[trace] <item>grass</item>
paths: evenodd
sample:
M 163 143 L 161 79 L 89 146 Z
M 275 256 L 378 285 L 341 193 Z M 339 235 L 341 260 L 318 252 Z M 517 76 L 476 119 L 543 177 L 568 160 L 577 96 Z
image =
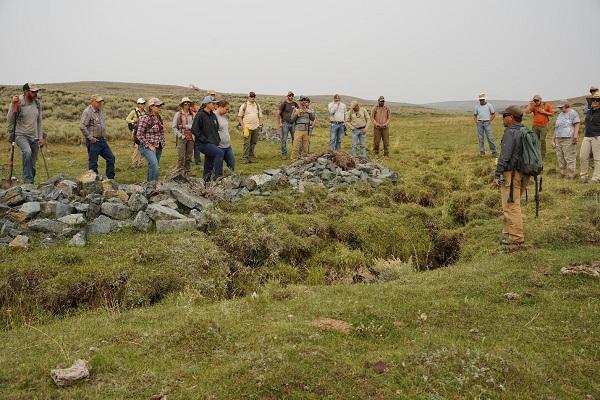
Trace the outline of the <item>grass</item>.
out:
M 237 204 L 221 204 L 221 224 L 208 234 L 134 234 L 128 231 L 91 238 L 88 247 L 75 249 L 62 245 L 16 253 L 0 248 L 0 397 L 4 399 L 56 398 L 139 399 L 162 393 L 174 399 L 222 398 L 293 399 L 405 398 L 432 399 L 484 398 L 499 399 L 564 399 L 600 397 L 598 329 L 600 282 L 593 277 L 560 275 L 562 265 L 600 259 L 600 187 L 557 179 L 554 154 L 548 154 L 540 218 L 535 219 L 533 202 L 523 204 L 527 245 L 514 252 L 497 245 L 501 224 L 497 191 L 489 186 L 494 166 L 493 158 L 479 158 L 472 119 L 462 115 L 410 115 L 399 110 L 392 126 L 392 159 L 384 163 L 400 173 L 400 183 L 374 189 L 361 184 L 332 194 L 312 188 L 302 195 L 284 190 L 265 198 L 249 198 Z M 85 170 L 85 149 L 79 145 L 50 144 L 51 172 L 75 176 Z M 92 367 L 91 380 L 67 389 L 56 389 L 49 377 L 50 368 L 70 365 L 76 358 L 88 359 Z M 257 149 L 260 163 L 240 166 L 239 172 L 245 175 L 281 165 L 277 144 L 260 142 Z M 127 170 L 128 143 L 115 139 L 111 144 L 117 156 L 119 182 L 143 181 L 145 169 Z M 340 319 L 354 325 L 350 333 L 325 330 L 309 323 L 320 318 Z M 327 130 L 320 126 L 314 136 L 312 151 L 326 148 Z M 170 142 L 162 162 L 163 174 L 175 163 L 174 146 Z M 505 292 L 518 292 L 522 298 L 511 301 L 502 297 Z M 234 151 L 240 155 L 241 138 L 234 134 Z M 495 136 L 498 140 L 502 128 L 494 121 Z M 0 154 L 6 153 L 6 143 L 0 144 Z

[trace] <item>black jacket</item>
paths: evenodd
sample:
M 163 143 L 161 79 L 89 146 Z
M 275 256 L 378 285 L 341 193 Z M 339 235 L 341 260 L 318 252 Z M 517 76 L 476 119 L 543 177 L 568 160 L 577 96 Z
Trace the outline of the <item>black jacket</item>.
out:
M 216 145 L 220 144 L 220 137 L 218 131 L 218 121 L 214 112 L 208 113 L 204 108 L 195 114 L 192 126 L 192 133 L 194 134 L 197 143 L 210 143 Z
M 499 154 L 495 176 L 498 178 L 506 171 L 520 170 L 520 162 L 523 152 L 521 138 L 522 133 L 520 129 L 524 126 L 520 123 L 516 123 L 506 128 L 501 141 L 501 149 Z
M 596 137 L 600 136 L 600 109 L 595 110 L 591 109 L 586 113 L 585 124 L 585 137 Z

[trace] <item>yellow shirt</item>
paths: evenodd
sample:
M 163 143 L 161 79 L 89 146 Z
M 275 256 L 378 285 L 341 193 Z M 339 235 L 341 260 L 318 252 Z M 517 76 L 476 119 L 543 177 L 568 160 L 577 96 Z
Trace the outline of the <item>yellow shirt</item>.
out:
M 246 103 L 241 105 L 238 113 L 238 117 L 242 117 L 243 126 L 251 130 L 257 129 L 260 124 L 260 120 L 263 117 L 262 110 L 255 101 L 253 104 L 247 101 Z

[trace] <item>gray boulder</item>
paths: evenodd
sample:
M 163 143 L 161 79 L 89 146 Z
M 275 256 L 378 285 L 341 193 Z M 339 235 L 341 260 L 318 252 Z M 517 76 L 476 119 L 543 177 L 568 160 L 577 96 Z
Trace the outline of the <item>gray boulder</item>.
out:
M 121 220 L 128 219 L 131 215 L 131 210 L 125 205 L 119 202 L 106 202 L 101 205 L 101 212 L 106 215 L 114 219 Z
M 87 243 L 87 239 L 85 231 L 80 231 L 72 237 L 68 244 L 71 246 L 80 247 L 85 247 Z
M 27 249 L 29 246 L 29 237 L 28 237 L 24 235 L 18 235 L 7 245 L 11 248 L 18 249 Z
M 59 221 L 71 226 L 80 226 L 84 224 L 85 223 L 85 219 L 83 214 L 80 213 L 76 214 L 70 214 L 66 216 L 57 219 Z
M 88 230 L 89 234 L 106 234 L 117 229 L 118 227 L 118 221 L 112 219 L 104 215 L 100 215 L 95 219 L 88 225 Z
M 146 212 L 151 219 L 155 221 L 160 220 L 165 220 L 182 219 L 186 218 L 185 216 L 175 210 L 165 206 L 158 204 L 151 204 L 147 207 Z
M 19 205 L 25 202 L 26 200 L 23 190 L 18 186 L 10 188 L 5 191 L 0 199 L 0 202 L 12 207 Z
M 179 203 L 188 208 L 193 209 L 203 209 L 212 205 L 212 201 L 208 199 L 191 194 L 187 192 L 180 188 L 171 189 L 171 194 Z
M 50 233 L 54 233 L 61 234 L 65 228 L 69 227 L 60 221 L 52 220 L 44 218 L 45 219 L 38 219 L 30 221 L 27 225 L 27 228 L 32 231 L 39 232 Z
M 136 193 L 131 194 L 130 198 L 128 200 L 127 204 L 131 211 L 136 212 L 143 210 L 147 207 L 148 203 L 148 201 L 145 196 L 144 196 L 140 193 L 134 192 Z
M 133 228 L 138 231 L 146 232 L 152 228 L 153 221 L 150 218 L 144 211 L 139 211 L 133 221 Z

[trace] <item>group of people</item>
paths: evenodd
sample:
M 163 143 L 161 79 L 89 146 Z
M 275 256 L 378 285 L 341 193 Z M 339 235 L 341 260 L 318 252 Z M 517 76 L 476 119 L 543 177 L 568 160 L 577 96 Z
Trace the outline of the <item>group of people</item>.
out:
M 520 204 L 521 195 L 525 192 L 529 177 L 524 171 L 521 165 L 524 161 L 522 136 L 528 130 L 522 123 L 523 113 L 533 113 L 534 117 L 531 132 L 539 139 L 542 161 L 546 152 L 546 138 L 550 118 L 553 114 L 552 106 L 548 103 L 543 102 L 541 96 L 536 95 L 525 109 L 517 106 L 509 106 L 502 114 L 504 129 L 495 175 L 494 184 L 501 188 L 501 199 L 504 217 L 502 244 L 520 244 L 524 243 L 523 220 Z M 581 122 L 578 114 L 566 100 L 562 100 L 557 106 L 560 111 L 556 117 L 552 144 L 556 152 L 561 178 L 572 179 L 576 177 L 576 162 L 577 146 Z M 597 87 L 592 86 L 583 111 L 585 115 L 585 129 L 580 151 L 580 182 L 588 183 L 590 157 L 594 160 L 591 182 L 600 183 L 600 92 Z M 485 102 L 485 95 L 480 95 L 480 103 L 474 111 L 480 145 L 480 154 L 483 154 L 483 133 L 489 130 L 488 141 L 493 155 L 496 151 L 489 125 L 495 114 L 492 105 Z

